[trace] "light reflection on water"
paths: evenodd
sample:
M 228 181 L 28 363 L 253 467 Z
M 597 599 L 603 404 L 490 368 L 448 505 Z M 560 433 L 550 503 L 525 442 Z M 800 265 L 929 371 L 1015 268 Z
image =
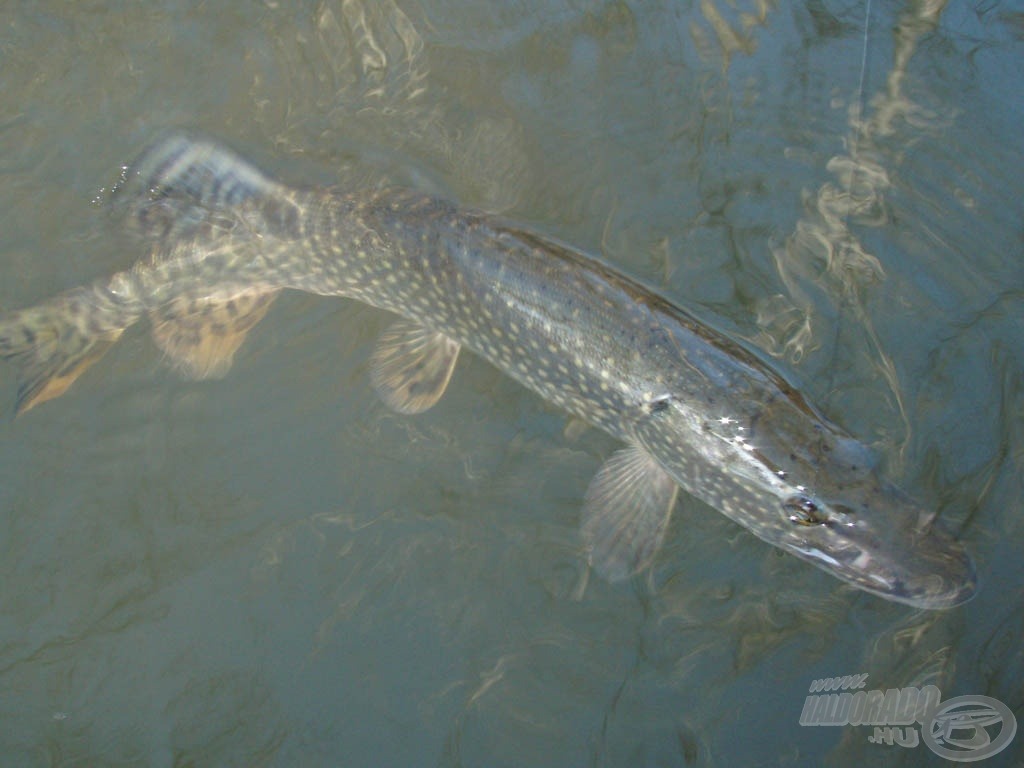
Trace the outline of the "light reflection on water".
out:
M 118 168 L 167 125 L 197 126 L 223 136 L 290 181 L 417 184 L 531 224 L 597 253 L 759 344 L 845 426 L 866 439 L 976 552 L 982 595 L 954 612 L 921 614 L 859 594 L 757 541 L 702 504 L 683 499 L 653 573 L 615 588 L 585 576 L 576 529 L 580 498 L 612 441 L 592 430 L 576 434 L 559 414 L 476 359 L 463 358 L 449 392 L 433 411 L 413 419 L 391 415 L 373 397 L 364 375 L 370 347 L 388 318 L 350 303 L 286 295 L 251 336 L 222 382 L 184 383 L 165 370 L 144 329 L 135 329 L 67 395 L 0 430 L 0 749 L 12 765 L 661 764 L 818 764 L 825 760 L 915 764 L 921 753 L 867 744 L 864 728 L 801 728 L 797 722 L 810 679 L 868 671 L 877 687 L 937 684 L 945 695 L 988 694 L 1021 711 L 1021 524 L 1021 162 L 1018 17 L 1008 9 L 912 3 L 905 9 L 811 3 L 795 10 L 757 2 L 537 8 L 450 3 L 254 3 L 218 11 L 186 1 L 108 11 L 37 3 L 3 11 L 5 98 L 0 106 L 0 306 L 19 307 L 130 264 L 137 256 L 92 201 L 117 180 Z M 6 370 L 0 394 L 13 403 L 13 376 Z

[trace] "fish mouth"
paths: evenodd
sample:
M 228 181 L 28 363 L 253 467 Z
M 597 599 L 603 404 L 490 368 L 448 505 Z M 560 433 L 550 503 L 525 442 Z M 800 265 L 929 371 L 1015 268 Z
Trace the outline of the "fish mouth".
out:
M 847 540 L 842 548 L 826 550 L 811 546 L 798 547 L 794 554 L 858 588 L 888 600 L 927 610 L 943 610 L 967 603 L 978 592 L 978 579 L 974 563 L 962 544 L 940 528 L 932 527 L 908 537 L 892 536 L 890 542 L 904 537 L 904 546 L 878 546 L 877 540 L 872 542 L 872 546 L 860 545 L 855 541 Z

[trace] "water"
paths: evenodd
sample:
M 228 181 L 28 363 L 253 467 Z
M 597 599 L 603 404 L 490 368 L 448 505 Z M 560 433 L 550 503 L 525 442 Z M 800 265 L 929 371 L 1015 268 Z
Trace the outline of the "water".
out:
M 417 185 L 509 216 L 595 253 L 765 349 L 832 417 L 881 451 L 886 467 L 965 539 L 978 561 L 983 591 L 971 604 L 945 613 L 920 613 L 858 593 L 761 543 L 708 508 L 683 499 L 652 573 L 622 587 L 586 578 L 577 528 L 583 490 L 614 442 L 580 429 L 476 358 L 463 357 L 446 397 L 422 417 L 396 417 L 374 399 L 364 369 L 386 315 L 346 302 L 287 294 L 252 334 L 226 380 L 191 384 L 168 372 L 143 328 L 134 329 L 66 395 L 0 428 L 0 753 L 3 765 L 467 765 L 698 765 L 941 764 L 927 749 L 869 744 L 870 727 L 801 727 L 798 721 L 811 679 L 868 672 L 870 689 L 937 684 L 945 697 L 984 693 L 1022 711 L 1024 571 L 1021 566 L 1022 340 L 1022 10 L 1009 4 L 687 4 L 489 4 L 446 2 L 235 3 L 230 9 L 173 0 L 156 4 L 22 3 L 0 11 L 0 307 L 21 307 L 128 265 L 140 256 L 111 223 L 102 204 L 123 165 L 166 126 L 208 130 L 291 182 Z M 1021 737 L 985 765 L 1019 764 Z M 0 369 L 0 402 L 14 403 L 13 370 Z

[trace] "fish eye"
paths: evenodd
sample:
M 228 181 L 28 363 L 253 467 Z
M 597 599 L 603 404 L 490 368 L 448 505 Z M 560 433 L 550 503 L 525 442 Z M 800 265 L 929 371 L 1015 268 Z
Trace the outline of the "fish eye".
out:
M 784 500 L 783 505 L 789 519 L 793 522 L 803 526 L 821 525 L 827 522 L 828 518 L 815 502 L 806 496 L 797 495 Z

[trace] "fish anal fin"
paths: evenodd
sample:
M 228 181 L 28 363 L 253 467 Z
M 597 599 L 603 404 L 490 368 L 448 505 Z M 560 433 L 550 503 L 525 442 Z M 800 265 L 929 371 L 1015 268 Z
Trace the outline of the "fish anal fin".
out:
M 276 297 L 276 293 L 243 292 L 229 297 L 220 296 L 195 299 L 179 298 L 151 314 L 153 339 L 176 369 L 191 379 L 221 378 L 230 370 L 234 356 L 250 330 L 263 318 Z
M 645 449 L 631 445 L 612 453 L 592 480 L 586 493 L 581 530 L 591 565 L 602 576 L 610 581 L 620 581 L 641 570 L 651 563 L 664 538 L 678 491 L 678 485 Z
M 421 413 L 434 405 L 443 394 L 453 373 L 460 348 L 459 344 L 442 334 L 409 320 L 401 319 L 391 325 L 382 335 L 372 356 L 370 372 L 372 382 L 379 396 L 391 408 L 403 414 Z

